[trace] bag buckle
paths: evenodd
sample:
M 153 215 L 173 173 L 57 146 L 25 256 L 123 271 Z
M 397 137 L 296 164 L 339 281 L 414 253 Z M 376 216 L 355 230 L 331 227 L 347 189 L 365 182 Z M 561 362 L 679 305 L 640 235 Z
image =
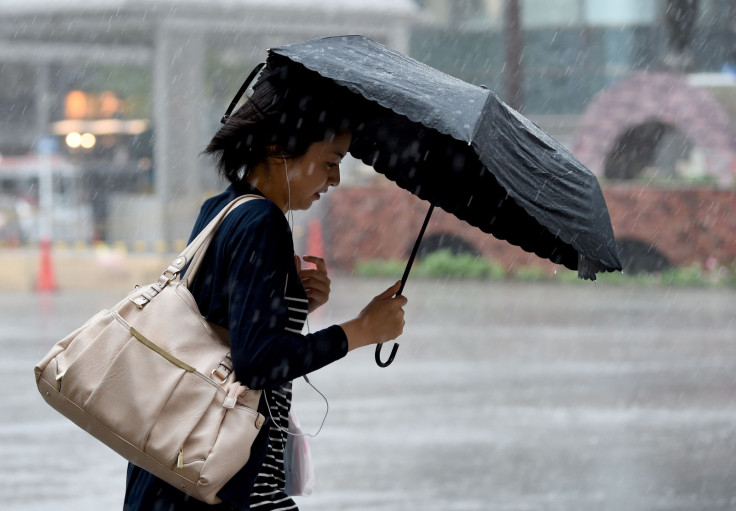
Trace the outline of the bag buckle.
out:
M 233 370 L 232 361 L 229 353 L 219 364 L 216 368 L 212 370 L 210 374 L 210 378 L 218 384 L 221 385 L 224 383 Z
M 161 289 L 167 285 L 176 278 L 178 274 L 177 272 L 173 272 L 169 269 L 166 269 L 161 275 L 158 280 L 159 285 Z
M 221 385 L 225 382 L 229 373 L 223 374 L 219 371 L 222 366 L 218 366 L 218 367 L 212 370 L 210 374 L 210 378 L 218 384 Z

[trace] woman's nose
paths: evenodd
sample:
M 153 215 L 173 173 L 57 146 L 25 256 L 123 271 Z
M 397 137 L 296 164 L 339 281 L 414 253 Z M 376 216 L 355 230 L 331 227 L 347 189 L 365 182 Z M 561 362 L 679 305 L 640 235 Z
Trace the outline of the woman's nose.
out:
M 335 187 L 339 185 L 340 181 L 340 170 L 339 166 L 336 166 L 330 174 L 329 178 L 328 185 Z

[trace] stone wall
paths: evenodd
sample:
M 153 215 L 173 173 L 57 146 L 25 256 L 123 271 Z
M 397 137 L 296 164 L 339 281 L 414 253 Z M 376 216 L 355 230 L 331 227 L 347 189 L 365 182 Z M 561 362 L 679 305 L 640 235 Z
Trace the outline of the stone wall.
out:
M 736 191 L 711 188 L 683 188 L 649 187 L 618 184 L 603 187 L 617 241 L 636 240 L 658 251 L 673 265 L 705 264 L 711 258 L 726 264 L 736 263 Z M 323 225 L 326 254 L 331 265 L 344 270 L 351 270 L 357 261 L 379 259 L 407 259 L 421 226 L 428 207 L 427 203 L 390 183 L 385 185 L 345 188 L 329 196 L 327 212 Z M 501 262 L 509 268 L 518 265 L 541 265 L 552 269 L 554 265 L 507 243 L 498 240 L 436 208 L 424 239 L 434 236 L 456 237 L 473 246 L 479 254 Z
M 650 244 L 676 266 L 681 266 L 696 263 L 705 264 L 711 257 L 719 262 L 729 264 L 736 263 L 736 190 L 722 190 L 711 188 L 689 188 L 647 187 L 621 184 L 605 186 L 603 190 L 609 209 L 617 240 L 632 239 Z

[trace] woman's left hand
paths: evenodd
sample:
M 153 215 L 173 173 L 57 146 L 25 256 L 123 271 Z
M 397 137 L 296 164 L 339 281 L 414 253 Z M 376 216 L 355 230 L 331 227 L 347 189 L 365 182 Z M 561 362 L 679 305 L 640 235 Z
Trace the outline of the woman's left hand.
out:
M 327 302 L 329 298 L 331 281 L 328 276 L 325 261 L 319 257 L 307 255 L 303 257 L 304 261 L 314 264 L 315 268 L 302 269 L 301 264 L 301 257 L 295 256 L 296 265 L 303 285 L 306 291 L 308 299 L 308 309 L 310 313 Z

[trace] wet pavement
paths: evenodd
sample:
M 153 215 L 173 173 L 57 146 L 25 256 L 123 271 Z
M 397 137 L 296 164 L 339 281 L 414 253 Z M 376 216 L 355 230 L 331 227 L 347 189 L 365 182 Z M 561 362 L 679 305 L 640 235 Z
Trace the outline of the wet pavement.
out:
M 312 496 L 297 498 L 301 511 L 374 510 L 546 510 L 724 510 L 736 508 L 736 290 L 598 285 L 535 284 L 413 280 L 408 285 L 407 326 L 395 364 L 383 370 L 375 365 L 371 347 L 350 353 L 347 358 L 314 374 L 310 380 L 329 398 L 330 410 L 323 432 L 311 442 L 318 483 Z M 0 430 L 0 507 L 5 511 L 122 509 L 125 462 L 46 405 L 34 387 L 32 368 L 52 345 L 98 309 L 116 302 L 119 294 L 99 292 L 59 292 L 54 294 L 0 293 L 1 401 Z M 331 303 L 310 320 L 312 330 L 350 317 L 389 282 L 335 277 Z M 295 408 L 305 430 L 317 429 L 325 404 L 305 383 L 295 383 Z

